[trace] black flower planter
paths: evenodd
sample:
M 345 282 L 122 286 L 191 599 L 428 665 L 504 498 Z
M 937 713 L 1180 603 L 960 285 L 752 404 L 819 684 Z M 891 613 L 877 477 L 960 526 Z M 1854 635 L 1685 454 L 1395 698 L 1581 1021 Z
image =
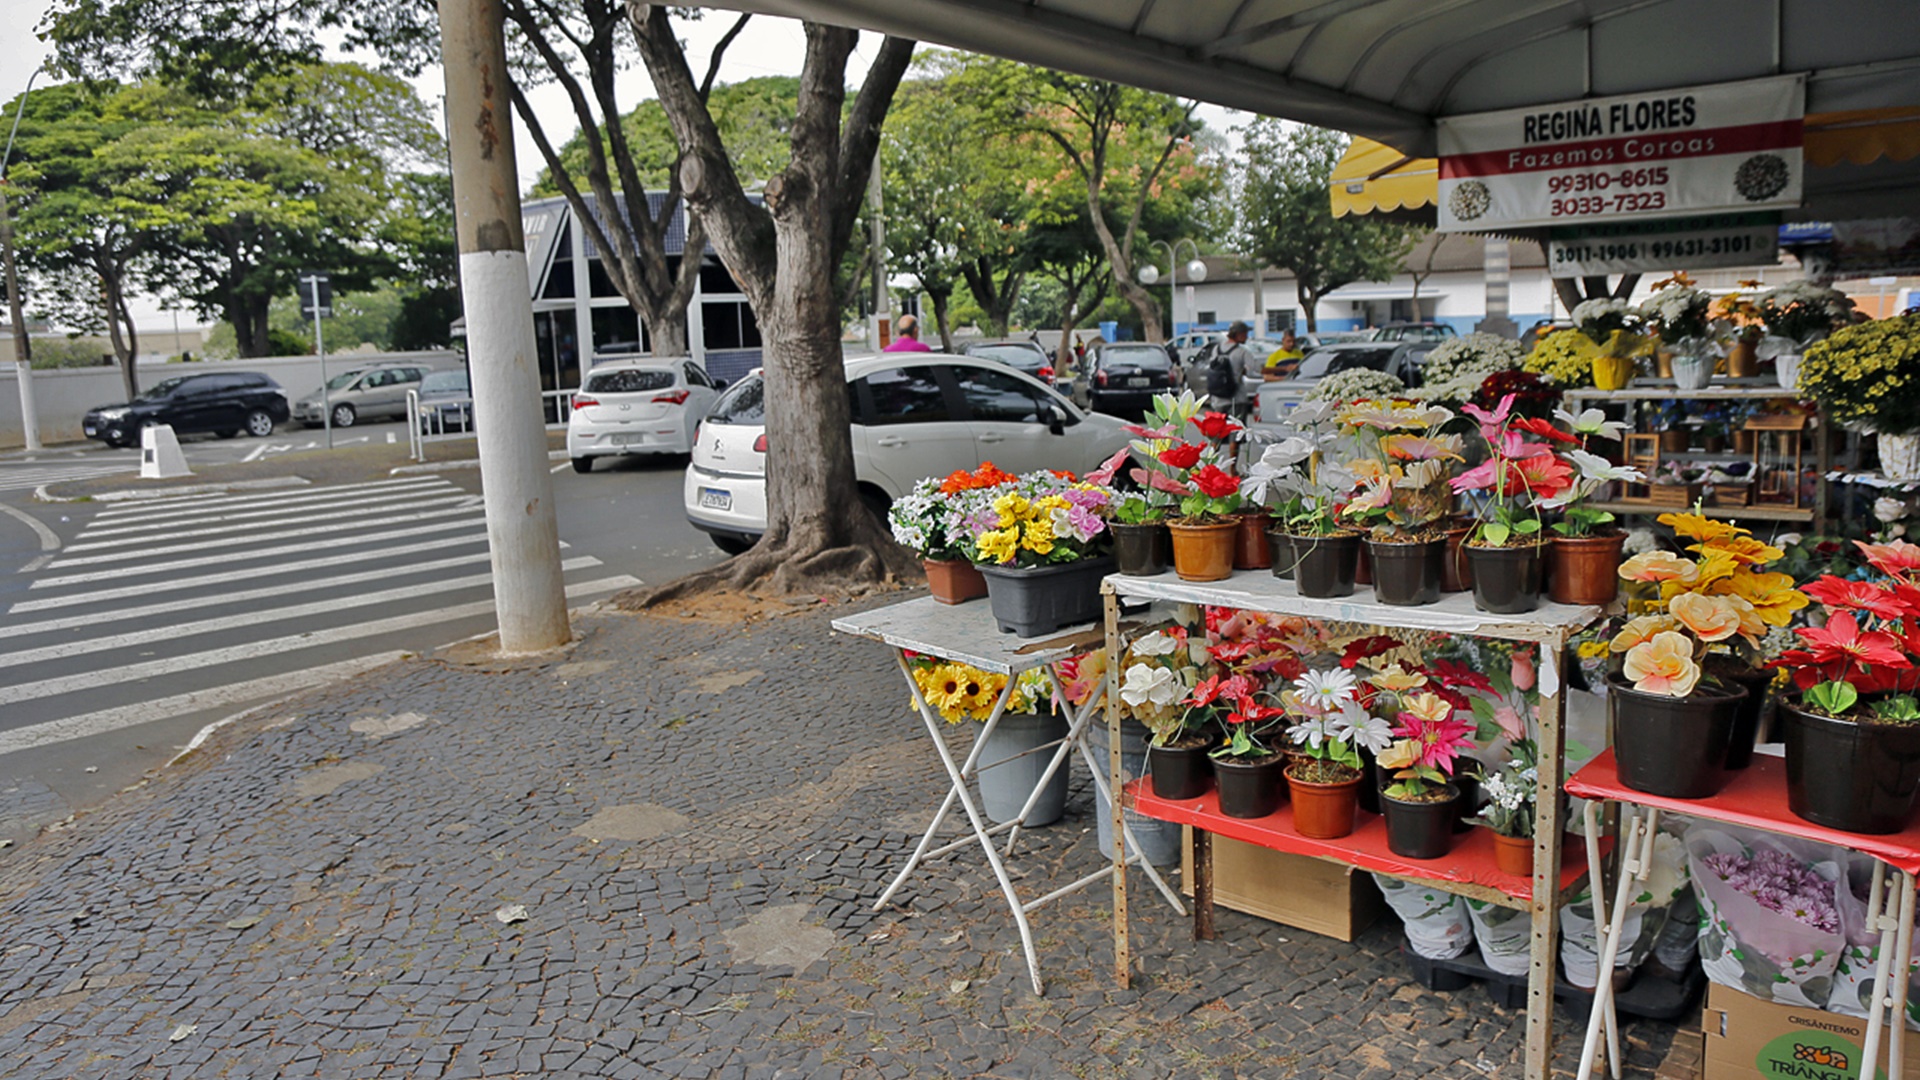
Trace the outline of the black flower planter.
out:
M 1450 784 L 1445 797 L 1429 802 L 1410 802 L 1394 798 L 1383 793 L 1381 797 L 1387 832 L 1389 850 L 1403 858 L 1432 859 L 1443 857 L 1450 851 L 1454 836 L 1453 819 L 1459 804 L 1458 790 Z
M 980 565 L 980 571 L 987 578 L 990 609 L 1001 632 L 1029 638 L 1049 634 L 1068 626 L 1100 620 L 1101 614 L 1100 584 L 1105 575 L 1115 568 L 1112 557 L 1100 557 L 1032 568 Z
M 1118 573 L 1130 576 L 1150 576 L 1164 572 L 1171 562 L 1171 548 L 1170 535 L 1163 523 L 1132 524 L 1113 522 L 1108 527 L 1114 538 L 1114 554 Z
M 1722 680 L 1746 688 L 1747 696 L 1738 710 L 1730 739 L 1725 768 L 1738 771 L 1747 768 L 1751 762 L 1766 704 L 1768 689 L 1774 673 L 1771 669 L 1753 670 L 1740 663 L 1709 663 L 1708 671 Z
M 1153 794 L 1159 798 L 1181 800 L 1197 798 L 1206 792 L 1213 778 L 1213 770 L 1207 754 L 1209 747 L 1204 740 L 1195 745 L 1186 747 L 1150 745 L 1147 752 L 1150 781 Z
M 1455 762 L 1456 769 L 1452 782 L 1458 791 L 1451 830 L 1457 835 L 1465 833 L 1474 827 L 1473 819 L 1480 806 L 1482 787 L 1482 777 L 1478 771 L 1481 767 L 1477 760 L 1463 757 Z
M 1271 571 L 1274 577 L 1285 580 L 1295 580 L 1296 558 L 1293 546 L 1293 536 L 1280 527 L 1268 529 L 1267 534 L 1271 556 Z
M 1542 590 L 1543 549 L 1538 545 L 1510 547 L 1480 547 L 1466 544 L 1464 550 L 1472 570 L 1474 601 L 1480 610 L 1496 614 L 1519 614 L 1534 611 L 1538 607 Z
M 1784 733 L 1789 808 L 1799 817 L 1822 826 L 1859 834 L 1888 834 L 1903 831 L 1910 820 L 1920 780 L 1920 724 L 1894 725 L 1838 720 L 1781 703 L 1780 712 Z
M 1357 750 L 1362 762 L 1361 768 L 1363 779 L 1357 791 L 1357 801 L 1360 808 L 1370 814 L 1380 814 L 1380 791 L 1393 782 L 1389 773 L 1378 765 L 1372 752 L 1362 747 Z
M 1380 603 L 1395 606 L 1416 606 L 1437 603 L 1442 595 L 1446 542 L 1443 538 L 1411 543 L 1388 543 L 1369 540 L 1367 544 L 1376 598 Z
M 1685 698 L 1640 692 L 1620 673 L 1608 675 L 1608 703 L 1610 734 L 1621 782 L 1632 790 L 1674 798 L 1705 798 L 1716 794 L 1727 781 L 1726 761 L 1732 731 L 1747 690 L 1732 683 L 1718 689 L 1702 685 Z
M 1263 818 L 1275 812 L 1285 800 L 1287 790 L 1283 772 L 1287 762 L 1286 755 L 1270 754 L 1264 757 L 1246 761 L 1230 758 L 1214 758 L 1213 763 L 1218 790 L 1220 811 L 1224 816 L 1242 819 Z
M 1355 591 L 1357 566 L 1360 552 L 1360 538 L 1352 533 L 1320 536 L 1295 535 L 1292 539 L 1292 550 L 1296 566 L 1294 575 L 1297 589 L 1301 596 L 1315 598 L 1336 598 L 1350 596 Z

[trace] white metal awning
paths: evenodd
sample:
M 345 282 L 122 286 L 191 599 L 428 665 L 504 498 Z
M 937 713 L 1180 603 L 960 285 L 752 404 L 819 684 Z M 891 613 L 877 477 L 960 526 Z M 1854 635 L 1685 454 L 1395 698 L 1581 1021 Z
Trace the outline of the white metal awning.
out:
M 1365 301 L 1413 299 L 1416 290 L 1412 284 L 1358 284 L 1337 288 L 1321 297 L 1326 301 Z M 1448 295 L 1447 290 L 1422 287 L 1417 291 L 1421 300 L 1442 298 Z
M 1416 157 L 1435 153 L 1433 118 L 1440 116 L 1793 73 L 1808 75 L 1808 113 L 1920 103 L 1920 5 L 1906 0 L 1400 0 L 722 0 L 716 5 L 878 30 L 1366 135 Z

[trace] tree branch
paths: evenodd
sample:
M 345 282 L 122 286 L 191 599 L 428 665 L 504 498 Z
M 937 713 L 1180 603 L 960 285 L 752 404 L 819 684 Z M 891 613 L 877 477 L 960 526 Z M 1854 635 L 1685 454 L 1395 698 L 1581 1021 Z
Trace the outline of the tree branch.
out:
M 699 96 L 704 101 L 709 99 L 711 90 L 719 73 L 724 54 L 728 48 L 744 29 L 753 15 L 749 13 L 741 15 L 729 30 L 721 37 L 711 53 L 707 72 L 700 85 Z
M 891 36 L 884 40 L 841 131 L 830 250 L 836 262 L 847 248 L 853 226 L 866 193 L 885 117 L 910 62 L 916 42 Z

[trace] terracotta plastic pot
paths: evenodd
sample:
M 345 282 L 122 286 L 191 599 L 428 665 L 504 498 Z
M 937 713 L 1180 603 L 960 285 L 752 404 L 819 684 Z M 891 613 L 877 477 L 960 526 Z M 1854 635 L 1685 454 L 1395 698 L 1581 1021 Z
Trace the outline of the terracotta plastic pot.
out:
M 1358 564 L 1362 553 L 1360 537 L 1352 534 L 1338 534 L 1327 536 L 1293 536 L 1292 549 L 1296 565 L 1294 577 L 1300 596 L 1315 598 L 1336 598 L 1350 596 L 1355 591 Z
M 1364 777 L 1358 774 L 1347 780 L 1333 783 L 1317 783 L 1299 779 L 1295 771 L 1289 768 L 1286 777 L 1292 800 L 1295 829 L 1301 836 L 1313 839 L 1336 839 L 1350 835 L 1353 831 L 1358 789 Z
M 1534 841 L 1531 837 L 1511 837 L 1494 834 L 1494 851 L 1496 867 L 1500 872 L 1521 877 L 1530 877 L 1533 869 Z
M 1397 606 L 1413 606 L 1437 603 L 1441 595 L 1446 546 L 1445 538 L 1409 543 L 1387 543 L 1369 540 L 1367 548 L 1373 569 L 1375 597 L 1381 604 Z
M 1273 566 L 1273 555 L 1269 546 L 1267 532 L 1273 522 L 1266 510 L 1242 513 L 1236 520 L 1235 547 L 1233 565 L 1236 570 L 1267 569 Z
M 1129 576 L 1151 576 L 1163 572 L 1171 561 L 1171 547 L 1170 536 L 1164 523 L 1132 524 L 1113 522 L 1108 527 L 1114 538 L 1114 550 L 1117 572 Z
M 1496 614 L 1519 614 L 1533 611 L 1539 606 L 1544 551 L 1540 544 L 1500 548 L 1466 546 L 1464 550 L 1473 569 L 1473 589 L 1475 605 L 1480 610 Z
M 931 593 L 936 600 L 944 604 L 954 605 L 987 596 L 986 579 L 972 563 L 966 560 L 923 560 Z
M 1221 812 L 1224 816 L 1241 819 L 1263 818 L 1277 811 L 1287 797 L 1287 784 L 1283 774 L 1287 760 L 1283 754 L 1270 754 L 1257 759 L 1214 758 L 1213 765 Z
M 1578 537 L 1556 537 L 1549 540 L 1548 557 L 1552 568 L 1548 591 L 1550 599 L 1557 603 L 1580 605 L 1607 605 L 1615 599 L 1619 585 L 1618 570 L 1626 537 L 1623 532 L 1609 535 Z
M 1159 746 L 1149 745 L 1147 755 L 1150 783 L 1154 795 L 1160 798 L 1181 800 L 1197 798 L 1207 790 L 1213 779 L 1213 771 L 1207 753 L 1209 746 L 1203 742 L 1198 745 L 1189 747 Z
M 1278 525 L 1267 530 L 1267 537 L 1272 560 L 1270 569 L 1275 578 L 1294 581 L 1297 559 L 1294 549 L 1292 536 Z
M 1689 448 L 1691 441 L 1691 435 L 1685 428 L 1665 430 L 1659 433 L 1659 447 L 1662 452 L 1677 453 L 1684 452 Z
M 1467 592 L 1473 588 L 1473 569 L 1463 550 L 1464 541 L 1474 528 L 1471 524 L 1448 528 L 1446 557 L 1443 566 L 1442 591 L 1446 593 Z
M 1854 833 L 1883 835 L 1903 831 L 1911 819 L 1916 792 L 1920 790 L 1920 726 L 1861 723 L 1824 716 L 1782 703 L 1780 713 L 1784 726 L 1789 809 L 1798 816 L 1815 824 Z
M 1446 797 L 1432 801 L 1416 802 L 1401 800 L 1383 793 L 1381 797 L 1390 851 L 1405 858 L 1434 859 L 1446 855 L 1451 849 L 1453 838 L 1453 818 L 1458 806 L 1458 791 L 1448 784 Z
M 1195 525 L 1171 523 L 1167 526 L 1171 534 L 1173 563 L 1179 578 L 1188 581 L 1203 582 L 1223 580 L 1232 575 L 1238 525 L 1234 521 L 1217 524 Z
M 1699 687 L 1685 698 L 1641 692 L 1620 673 L 1608 675 L 1608 707 L 1611 738 L 1621 783 L 1637 791 L 1674 798 L 1702 799 L 1716 794 L 1727 782 L 1726 758 L 1739 706 L 1746 696 L 1745 689 L 1736 685 L 1718 689 Z

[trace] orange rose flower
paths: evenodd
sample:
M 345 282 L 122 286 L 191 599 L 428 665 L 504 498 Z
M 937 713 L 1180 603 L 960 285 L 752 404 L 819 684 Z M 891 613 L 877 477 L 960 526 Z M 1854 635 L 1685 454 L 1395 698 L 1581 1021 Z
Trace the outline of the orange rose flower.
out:
M 1694 581 L 1698 574 L 1698 567 L 1693 562 L 1663 551 L 1649 551 L 1634 556 L 1620 565 L 1619 574 L 1622 579 L 1639 582 Z
M 1624 673 L 1640 692 L 1684 698 L 1691 693 L 1701 676 L 1701 669 L 1692 657 L 1693 644 L 1685 635 L 1671 631 L 1658 634 L 1651 640 L 1633 647 L 1625 658 Z
M 1673 598 L 1669 605 L 1669 613 L 1702 642 L 1716 642 L 1725 640 L 1740 632 L 1741 620 L 1738 610 L 1724 597 L 1707 596 L 1695 593 L 1684 593 Z

